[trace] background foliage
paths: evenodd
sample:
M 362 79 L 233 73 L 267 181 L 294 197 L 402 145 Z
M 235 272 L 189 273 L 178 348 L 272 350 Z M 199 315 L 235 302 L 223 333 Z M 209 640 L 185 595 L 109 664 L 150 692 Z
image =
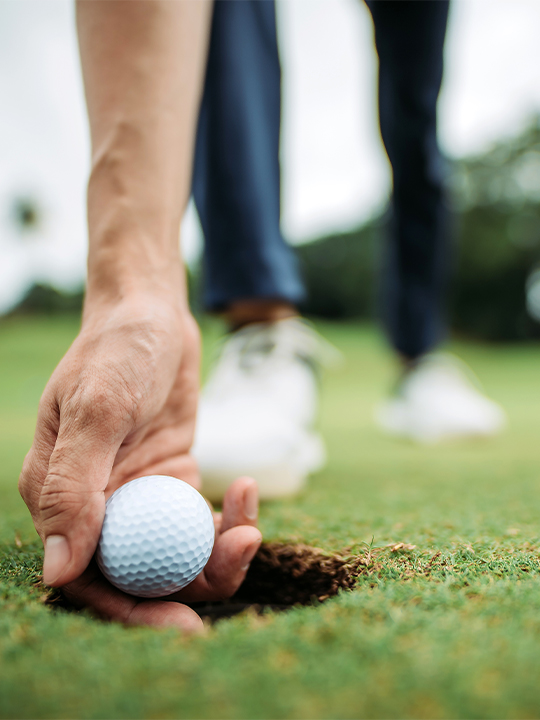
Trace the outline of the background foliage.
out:
M 503 140 L 481 155 L 455 161 L 450 164 L 449 189 L 457 247 L 456 261 L 449 299 L 450 324 L 456 333 L 486 340 L 509 341 L 540 337 L 540 273 L 535 274 L 540 267 L 540 118 L 536 118 L 518 136 Z M 366 319 L 376 317 L 376 292 L 378 268 L 383 257 L 389 212 L 385 211 L 353 232 L 325 237 L 298 247 L 297 251 L 308 290 L 308 300 L 302 309 L 306 314 L 327 319 Z M 55 313 L 80 311 L 83 291 L 72 294 L 38 285 L 33 287 L 15 311 L 19 313 Z M 192 305 L 197 312 L 201 309 L 200 291 L 201 281 L 199 268 L 194 268 L 189 276 Z M 529 309 L 536 293 L 536 319 Z M 529 286 L 529 308 L 526 300 Z

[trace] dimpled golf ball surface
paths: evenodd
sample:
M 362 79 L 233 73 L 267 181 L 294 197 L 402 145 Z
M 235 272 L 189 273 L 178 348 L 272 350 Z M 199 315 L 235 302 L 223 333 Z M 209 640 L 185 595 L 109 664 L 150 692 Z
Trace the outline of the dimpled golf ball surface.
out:
M 202 570 L 210 557 L 214 540 L 214 526 L 211 512 L 204 498 L 193 488 L 183 481 L 168 476 L 149 476 L 139 478 L 120 487 L 108 500 L 97 556 L 98 565 L 107 579 L 118 588 L 132 595 L 149 598 L 165 596 L 177 591 L 191 582 Z

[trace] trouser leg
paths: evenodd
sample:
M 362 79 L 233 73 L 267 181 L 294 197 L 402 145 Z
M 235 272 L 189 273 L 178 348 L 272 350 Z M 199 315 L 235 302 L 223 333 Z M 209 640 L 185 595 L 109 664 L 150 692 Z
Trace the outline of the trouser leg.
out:
M 443 49 L 448 13 L 448 2 L 441 0 L 420 2 L 408 0 L 366 0 L 374 21 L 376 46 L 379 58 L 379 110 L 381 134 L 393 170 L 392 229 L 388 244 L 382 281 L 383 319 L 392 344 L 399 353 L 412 359 L 428 351 L 442 339 L 445 333 L 444 310 L 444 294 L 449 265 L 447 215 L 443 190 L 444 166 L 438 145 L 436 109 L 443 71 Z
M 293 252 L 285 243 L 280 230 L 280 180 L 279 153 L 281 73 L 277 44 L 274 0 L 227 0 L 215 2 L 206 79 L 199 120 L 194 169 L 193 193 L 205 237 L 204 264 L 206 307 L 215 310 L 223 309 L 236 300 L 259 298 L 279 299 L 295 304 L 303 299 L 304 291 Z

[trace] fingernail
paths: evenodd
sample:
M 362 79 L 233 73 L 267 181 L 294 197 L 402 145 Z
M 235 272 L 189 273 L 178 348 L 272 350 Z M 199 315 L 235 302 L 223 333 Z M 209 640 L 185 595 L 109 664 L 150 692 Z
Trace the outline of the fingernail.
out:
M 258 491 L 256 483 L 253 481 L 246 489 L 244 492 L 244 512 L 247 518 L 251 520 L 256 520 L 258 516 Z
M 58 579 L 71 558 L 71 553 L 68 541 L 64 536 L 56 535 L 52 535 L 46 538 L 45 547 L 45 554 L 43 566 L 43 582 L 48 585 L 52 585 Z
M 243 554 L 241 566 L 241 570 L 246 572 L 250 565 L 259 548 L 260 544 L 260 540 L 257 540 L 247 547 Z

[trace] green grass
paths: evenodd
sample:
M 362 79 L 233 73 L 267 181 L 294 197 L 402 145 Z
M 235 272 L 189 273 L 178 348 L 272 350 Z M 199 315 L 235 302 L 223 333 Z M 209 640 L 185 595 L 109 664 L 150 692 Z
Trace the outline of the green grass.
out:
M 536 718 L 540 716 L 540 414 L 540 346 L 492 347 L 463 343 L 453 347 L 478 373 L 488 393 L 505 405 L 510 416 L 510 430 L 497 440 L 420 448 L 384 437 L 372 426 L 372 408 L 394 379 L 391 359 L 374 330 L 350 325 L 321 325 L 321 331 L 345 353 L 346 365 L 328 374 L 323 389 L 321 425 L 329 447 L 330 464 L 298 499 L 270 504 L 262 509 L 261 524 L 266 539 L 298 540 L 334 550 L 365 542 L 380 546 L 401 541 L 417 545 L 411 552 L 380 552 L 360 577 L 356 590 L 315 606 L 260 617 L 248 614 L 218 623 L 203 638 L 185 638 L 173 632 L 108 625 L 83 614 L 54 610 L 43 604 L 44 588 L 39 583 L 41 553 L 29 518 L 16 490 L 17 474 L 32 437 L 38 398 L 49 374 L 78 329 L 76 320 L 16 319 L 0 324 L 0 701 L 1 718 L 378 718 Z M 210 326 L 205 338 L 215 338 L 217 328 Z

